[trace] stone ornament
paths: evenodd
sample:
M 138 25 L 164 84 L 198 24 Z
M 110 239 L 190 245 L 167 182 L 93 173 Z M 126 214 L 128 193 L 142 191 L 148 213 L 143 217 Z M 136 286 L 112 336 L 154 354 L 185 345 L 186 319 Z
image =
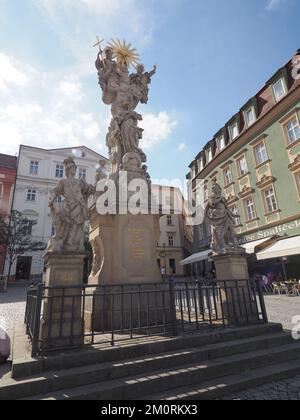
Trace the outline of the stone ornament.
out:
M 48 251 L 53 252 L 69 252 L 80 253 L 84 252 L 84 225 L 89 218 L 88 199 L 91 195 L 95 194 L 95 186 L 89 185 L 82 179 L 75 179 L 77 168 L 72 156 L 64 161 L 66 179 L 62 180 L 50 193 L 50 198 L 49 205 L 54 226 L 55 226 L 55 236 L 51 238 L 48 247 Z
M 95 63 L 98 74 L 99 82 L 102 92 L 102 99 L 105 104 L 111 106 L 112 119 L 107 134 L 106 140 L 109 151 L 109 155 L 111 166 L 111 172 L 112 176 L 122 170 L 131 171 L 142 177 L 146 176 L 144 171 L 142 165 L 147 159 L 145 154 L 139 146 L 140 141 L 143 136 L 143 130 L 137 124 L 143 119 L 140 114 L 135 111 L 139 103 L 148 104 L 149 83 L 151 83 L 151 79 L 156 72 L 156 65 L 150 72 L 146 72 L 144 66 L 138 62 L 138 55 L 135 49 L 123 42 L 117 41 L 113 41 L 102 51 L 100 45 L 103 41 L 99 41 L 95 46 L 99 45 L 99 52 Z M 132 74 L 129 73 L 129 69 L 132 65 L 136 65 L 136 72 Z
M 211 247 L 214 255 L 220 255 L 232 252 L 244 252 L 243 248 L 240 249 L 235 230 L 234 219 L 240 217 L 233 214 L 231 210 L 229 209 L 226 198 L 222 196 L 222 190 L 219 184 L 215 183 L 212 189 L 213 193 L 209 199 L 205 211 L 205 218 L 211 227 L 211 237 L 212 235 Z

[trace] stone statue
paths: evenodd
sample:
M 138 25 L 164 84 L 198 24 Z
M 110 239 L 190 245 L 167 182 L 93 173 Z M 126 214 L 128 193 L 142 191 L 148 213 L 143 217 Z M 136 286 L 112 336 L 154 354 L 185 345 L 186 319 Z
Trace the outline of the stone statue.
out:
M 222 195 L 222 190 L 219 184 L 215 184 L 212 189 L 214 194 L 209 199 L 208 203 L 205 210 L 205 218 L 211 226 L 211 232 L 212 240 L 211 247 L 214 255 L 219 255 L 234 251 L 241 251 L 235 231 L 234 219 L 240 216 L 238 216 L 233 214 L 229 208 L 226 200 Z
M 151 79 L 156 72 L 156 65 L 150 72 L 146 72 L 144 66 L 138 63 L 138 56 L 133 48 L 124 42 L 117 41 L 112 41 L 102 52 L 101 47 L 95 63 L 98 72 L 99 84 L 102 90 L 102 99 L 104 103 L 111 106 L 112 119 L 107 136 L 107 144 L 109 151 L 109 155 L 112 175 L 121 170 L 132 171 L 144 178 L 145 172 L 142 168 L 142 164 L 146 162 L 146 156 L 139 146 L 139 143 L 143 136 L 143 130 L 138 126 L 138 122 L 142 120 L 142 116 L 135 111 L 139 103 L 147 104 L 148 100 L 149 86 Z M 130 74 L 129 71 L 130 65 L 137 64 L 136 73 Z M 100 45 L 99 41 L 96 45 Z
M 62 251 L 78 253 L 84 252 L 84 226 L 89 217 L 88 202 L 88 198 L 95 193 L 95 187 L 87 184 L 83 179 L 75 179 L 77 168 L 72 156 L 64 161 L 66 179 L 63 180 L 51 191 L 49 205 L 54 226 L 55 226 L 55 236 L 51 238 L 48 247 L 48 251 L 53 252 L 60 252 Z

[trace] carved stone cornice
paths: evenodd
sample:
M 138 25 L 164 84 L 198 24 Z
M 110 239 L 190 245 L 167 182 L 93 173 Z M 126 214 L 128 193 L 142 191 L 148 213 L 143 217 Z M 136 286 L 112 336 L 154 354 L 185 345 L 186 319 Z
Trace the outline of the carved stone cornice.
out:
M 270 176 L 264 175 L 256 184 L 258 188 L 263 188 L 269 185 L 274 183 L 276 180 L 277 179 L 272 176 Z
M 244 198 L 254 193 L 255 191 L 252 187 L 246 186 L 245 186 L 238 195 L 242 198 Z
M 288 167 L 290 170 L 294 172 L 295 171 L 299 169 L 300 169 L 300 154 L 298 154 L 294 160 Z
M 236 196 L 232 194 L 230 194 L 227 198 L 227 204 L 230 205 L 240 200 L 239 199 L 237 196 Z

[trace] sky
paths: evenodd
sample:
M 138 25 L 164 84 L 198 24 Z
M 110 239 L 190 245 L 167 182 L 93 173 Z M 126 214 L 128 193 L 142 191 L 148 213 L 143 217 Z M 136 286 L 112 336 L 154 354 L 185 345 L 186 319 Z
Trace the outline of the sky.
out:
M 106 156 L 105 138 L 110 119 L 110 109 L 102 101 L 94 64 L 97 52 L 93 47 L 97 35 L 108 42 L 116 38 L 125 39 L 136 47 L 147 70 L 157 63 L 157 74 L 152 78 L 148 105 L 140 105 L 139 112 L 145 117 L 142 125 L 145 130 L 142 146 L 148 156 L 149 171 L 154 179 L 184 179 L 190 163 L 202 148 L 225 123 L 256 93 L 275 72 L 289 60 L 300 46 L 300 0 L 0 0 L 0 153 L 16 154 L 20 143 L 45 148 L 55 148 L 85 145 Z

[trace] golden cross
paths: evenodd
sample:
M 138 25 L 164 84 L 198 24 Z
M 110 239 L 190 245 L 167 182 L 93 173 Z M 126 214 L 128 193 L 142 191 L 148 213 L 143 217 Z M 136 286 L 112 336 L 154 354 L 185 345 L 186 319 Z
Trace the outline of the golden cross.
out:
M 102 52 L 101 47 L 101 43 L 104 42 L 104 39 L 100 40 L 98 36 L 95 38 L 97 38 L 97 42 L 94 46 L 93 44 L 93 47 L 99 46 L 99 51 Z

